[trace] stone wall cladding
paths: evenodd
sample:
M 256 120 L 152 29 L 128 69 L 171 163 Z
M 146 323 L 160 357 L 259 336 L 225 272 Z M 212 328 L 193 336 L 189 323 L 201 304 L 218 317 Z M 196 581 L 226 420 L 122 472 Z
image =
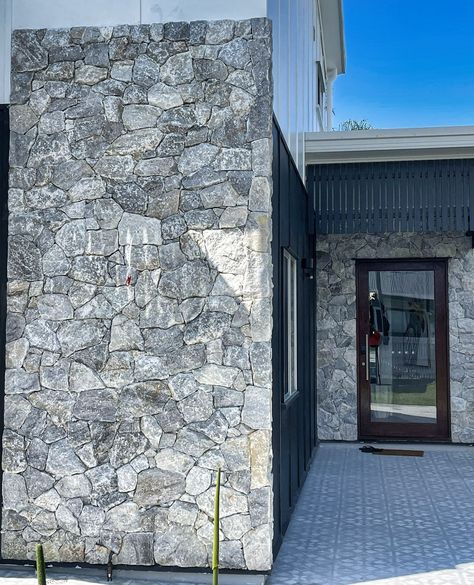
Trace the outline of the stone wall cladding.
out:
M 3 440 L 3 559 L 32 559 L 35 542 L 43 542 L 48 561 L 105 563 L 112 549 L 115 563 L 196 567 L 209 566 L 211 544 L 215 469 L 223 468 L 221 543 L 222 567 L 267 571 L 272 563 L 271 412 L 271 226 L 272 100 L 270 24 L 265 18 L 247 21 L 202 22 L 15 32 L 12 50 L 11 164 L 9 202 L 8 319 L 5 425 Z
M 463 234 L 404 233 L 377 235 L 359 234 L 348 236 L 319 236 L 317 243 L 317 341 L 318 435 L 321 440 L 357 440 L 356 331 L 355 258 L 365 259 L 384 258 L 420 258 L 449 257 L 448 268 L 451 421 L 452 441 L 459 443 L 472 443 L 474 439 L 474 251 L 471 247 L 471 240 Z

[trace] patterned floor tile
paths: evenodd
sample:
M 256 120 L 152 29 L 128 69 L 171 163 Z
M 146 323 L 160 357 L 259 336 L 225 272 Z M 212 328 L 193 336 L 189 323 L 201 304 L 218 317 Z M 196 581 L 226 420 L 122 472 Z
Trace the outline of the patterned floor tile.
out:
M 269 585 L 474 585 L 474 449 L 470 447 L 444 446 L 426 446 L 424 458 L 374 456 L 361 453 L 357 444 L 328 444 L 320 446 L 300 497 L 269 581 Z

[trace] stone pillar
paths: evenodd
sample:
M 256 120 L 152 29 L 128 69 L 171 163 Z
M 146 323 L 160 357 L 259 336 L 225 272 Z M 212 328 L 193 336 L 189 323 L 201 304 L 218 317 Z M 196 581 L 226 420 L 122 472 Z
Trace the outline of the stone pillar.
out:
M 221 543 L 222 566 L 262 571 L 271 568 L 272 515 L 271 440 L 271 160 L 272 102 L 270 25 L 266 19 L 247 21 L 202 22 L 15 32 L 12 51 L 11 164 L 9 201 L 8 330 L 5 413 L 3 443 L 3 559 L 32 559 L 35 542 L 44 542 L 47 561 L 105 563 L 111 549 L 116 563 L 194 567 L 210 565 L 215 470 L 223 469 Z

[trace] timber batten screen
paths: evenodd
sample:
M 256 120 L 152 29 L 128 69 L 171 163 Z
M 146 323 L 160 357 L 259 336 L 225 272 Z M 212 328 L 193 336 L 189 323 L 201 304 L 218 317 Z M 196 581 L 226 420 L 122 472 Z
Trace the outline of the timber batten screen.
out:
M 309 193 L 313 194 L 317 219 L 317 233 L 322 234 L 382 233 L 399 232 L 445 232 L 449 231 L 474 232 L 474 159 L 458 160 L 445 160 L 311 165 L 307 166 L 307 184 Z

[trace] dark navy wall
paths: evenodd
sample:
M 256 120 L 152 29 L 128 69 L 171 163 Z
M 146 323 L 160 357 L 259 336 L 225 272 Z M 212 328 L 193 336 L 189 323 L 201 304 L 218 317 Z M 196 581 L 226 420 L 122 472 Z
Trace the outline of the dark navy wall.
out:
M 308 189 L 314 198 L 317 215 L 317 234 L 379 233 L 404 232 L 425 232 L 474 231 L 474 160 L 436 160 L 426 161 L 359 163 L 316 165 L 308 166 Z
M 275 501 L 274 506 L 275 554 L 279 547 L 308 469 L 317 439 L 316 427 L 315 340 L 315 282 L 311 268 L 315 250 L 315 217 L 312 199 L 308 194 L 276 122 L 274 122 L 273 135 L 273 240 L 272 248 L 274 271 L 273 337 L 272 341 L 273 359 L 273 439 L 274 459 L 273 464 Z M 298 363 L 298 392 L 285 403 L 283 396 L 287 369 L 286 344 L 286 326 L 284 318 L 283 255 L 285 248 L 297 259 L 297 277 Z
M 9 160 L 9 110 L 7 105 L 0 105 L 0 421 L 2 421 L 0 428 L 0 436 L 3 436 L 5 369 L 6 318 L 7 309 L 6 304 L 6 287 L 7 277 L 6 273 L 7 263 L 7 240 L 8 218 L 8 182 Z M 2 467 L 2 451 L 0 448 L 0 475 Z M 0 490 L 0 509 L 2 504 L 2 495 Z

